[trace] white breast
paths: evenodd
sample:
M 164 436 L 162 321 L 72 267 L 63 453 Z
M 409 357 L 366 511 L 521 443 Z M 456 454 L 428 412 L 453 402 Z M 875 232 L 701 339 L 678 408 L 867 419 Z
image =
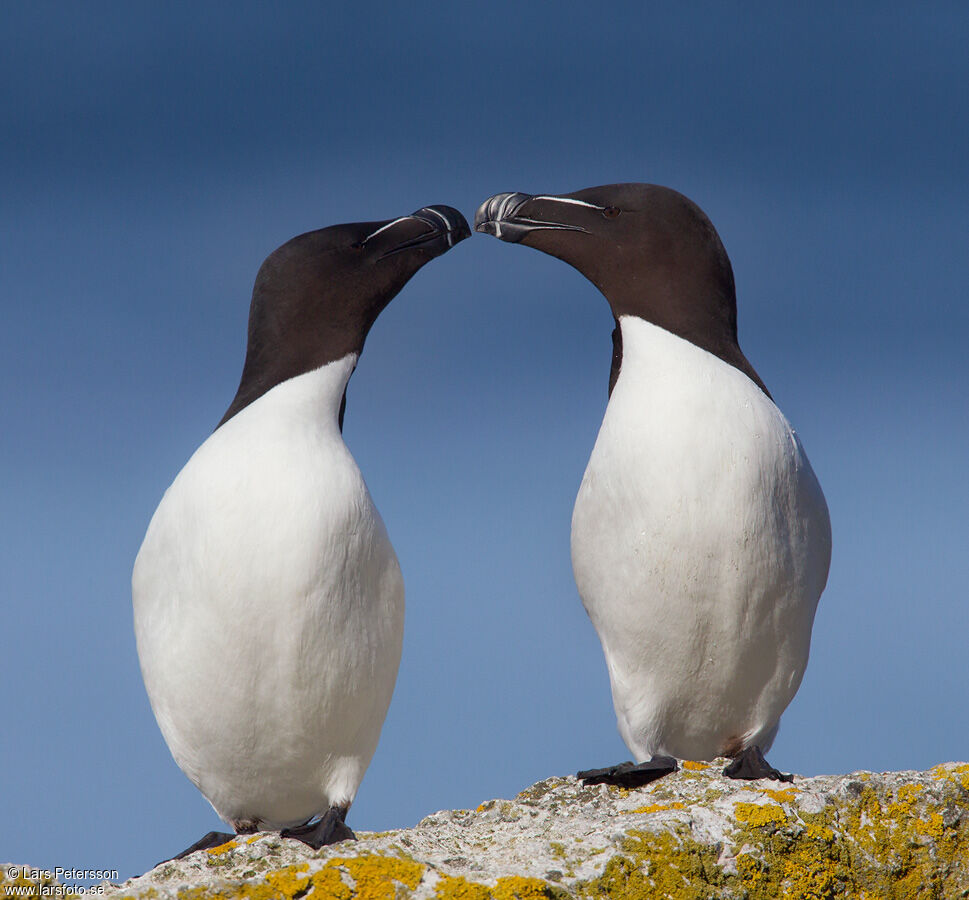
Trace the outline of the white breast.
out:
M 152 520 L 134 567 L 133 590 L 136 638 L 143 675 L 155 715 L 176 762 L 227 821 L 252 820 L 272 828 L 300 823 L 334 805 L 349 805 L 374 752 L 394 686 L 400 658 L 404 614 L 403 585 L 397 560 L 361 475 L 340 434 L 336 412 L 357 357 L 352 355 L 276 386 L 223 425 L 195 453 L 167 491 Z
M 636 317 L 622 317 L 623 363 L 575 504 L 572 526 L 572 560 L 580 595 L 602 641 L 621 735 L 639 761 L 657 753 L 706 760 L 757 742 L 766 751 L 782 713 L 798 689 L 807 662 L 815 608 L 826 581 L 830 557 L 830 525 L 824 497 L 799 441 L 780 411 L 746 375 L 694 345 Z

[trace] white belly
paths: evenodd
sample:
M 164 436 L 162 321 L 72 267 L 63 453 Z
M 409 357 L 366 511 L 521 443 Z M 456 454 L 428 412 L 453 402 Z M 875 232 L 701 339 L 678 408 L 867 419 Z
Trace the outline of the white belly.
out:
M 403 584 L 396 557 L 358 469 L 338 432 L 335 411 L 355 358 L 349 357 L 277 386 L 226 423 L 201 446 L 166 493 L 153 518 L 135 564 L 133 583 L 135 629 L 142 671 L 153 710 L 176 762 L 227 821 L 251 820 L 269 828 L 298 824 L 334 805 L 349 805 L 374 752 L 393 690 L 400 658 L 404 609 Z
M 827 578 L 831 545 L 829 517 L 823 495 L 798 439 L 779 410 L 744 374 L 694 345 L 636 317 L 622 317 L 623 364 L 578 494 L 572 520 L 572 560 L 579 593 L 603 644 L 621 736 L 640 762 L 656 753 L 707 760 L 755 743 L 767 750 L 781 715 L 797 691 L 807 663 L 814 612 Z

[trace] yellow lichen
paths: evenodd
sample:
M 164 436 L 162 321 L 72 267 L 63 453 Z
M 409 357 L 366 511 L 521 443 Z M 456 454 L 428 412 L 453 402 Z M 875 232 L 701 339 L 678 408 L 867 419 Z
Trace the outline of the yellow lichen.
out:
M 702 771 L 711 768 L 710 764 L 698 761 L 686 760 L 681 761 L 681 766 L 684 770 L 691 771 Z
M 840 900 L 940 900 L 969 895 L 969 792 L 961 782 L 969 776 L 969 765 L 936 767 L 929 776 L 905 785 L 876 775 L 868 779 L 853 774 L 837 784 L 819 810 L 809 789 L 752 787 L 748 799 L 769 802 L 733 803 L 735 828 L 714 845 L 696 840 L 689 817 L 657 831 L 630 830 L 617 848 L 610 840 L 604 847 L 586 847 L 579 838 L 548 842 L 549 855 L 599 874 L 578 882 L 570 870 L 559 883 L 558 874 L 548 873 L 550 881 L 516 876 L 501 878 L 492 887 L 439 871 L 426 876 L 429 868 L 403 854 L 373 854 L 331 859 L 320 857 L 259 876 L 247 870 L 244 882 L 216 881 L 178 893 L 183 900 L 355 900 L 404 900 L 430 876 L 436 900 L 562 900 L 572 896 L 586 900 L 699 900 L 709 898 Z M 673 801 L 672 795 L 652 792 L 653 803 L 632 812 L 647 813 L 703 806 L 702 796 Z M 812 796 L 811 813 L 798 807 L 798 798 Z
M 223 854 L 239 846 L 238 841 L 232 839 L 224 843 L 215 847 L 207 849 L 206 851 L 210 856 L 215 856 Z
M 969 764 L 951 764 L 935 766 L 931 771 L 934 778 L 947 780 L 962 786 L 963 789 L 969 791 Z
M 421 863 L 402 857 L 367 854 L 356 857 L 333 858 L 310 874 L 308 862 L 280 868 L 270 872 L 260 881 L 246 881 L 225 890 L 214 889 L 209 885 L 180 890 L 178 894 L 179 900 L 297 900 L 312 890 L 313 896 L 332 900 L 395 900 L 413 891 L 421 881 L 426 867 Z
M 311 879 L 305 873 L 308 867 L 307 862 L 281 868 L 267 874 L 263 880 L 258 882 L 247 881 L 222 890 L 214 889 L 210 886 L 201 886 L 179 890 L 177 895 L 180 900 L 236 900 L 293 900 L 306 892 Z
M 498 878 L 493 891 L 494 900 L 549 900 L 554 897 L 551 887 L 540 879 L 517 876 Z
M 774 804 L 759 804 L 739 802 L 734 805 L 734 814 L 737 821 L 754 828 L 761 827 L 782 825 L 786 823 L 787 817 L 782 807 Z
M 903 785 L 895 791 L 879 791 L 873 782 L 856 779 L 848 795 L 834 800 L 820 813 L 805 813 L 795 810 L 781 830 L 756 829 L 758 816 L 750 814 L 747 826 L 736 836 L 736 844 L 752 847 L 736 858 L 737 868 L 750 900 L 766 900 L 781 897 L 843 897 L 859 900 L 876 897 L 906 900 L 955 897 L 969 887 L 969 802 L 953 793 L 942 801 L 950 812 L 948 819 L 932 807 L 939 799 L 926 796 L 923 786 L 916 784 Z
M 276 896 L 292 898 L 305 892 L 310 882 L 309 876 L 304 874 L 308 868 L 308 863 L 303 863 L 284 868 L 267 874 L 264 882 Z
M 677 810 L 685 808 L 685 804 L 677 801 L 668 804 L 656 803 L 639 807 L 628 812 L 631 814 L 652 813 L 670 810 Z
M 835 839 L 835 834 L 830 827 L 819 825 L 813 822 L 808 822 L 805 826 L 805 835 L 812 840 L 816 840 L 828 843 Z
M 436 885 L 435 896 L 439 900 L 552 900 L 562 893 L 540 879 L 515 876 L 499 878 L 493 889 L 486 885 L 467 881 L 465 878 L 457 876 L 442 876 Z
M 314 873 L 311 878 L 312 896 L 332 900 L 351 900 L 352 894 L 350 887 L 346 884 L 339 868 L 328 864 Z
M 328 865 L 341 866 L 349 873 L 354 883 L 354 897 L 358 900 L 394 900 L 396 893 L 395 883 L 400 883 L 414 891 L 420 882 L 426 867 L 422 864 L 408 858 L 368 854 L 362 856 L 328 860 Z
M 934 840 L 938 840 L 942 838 L 944 834 L 944 825 L 942 817 L 939 813 L 931 812 L 928 817 L 928 821 L 919 818 L 915 820 L 914 825 L 915 831 L 920 834 L 925 835 Z
M 775 790 L 767 788 L 761 788 L 762 792 L 774 800 L 779 803 L 788 803 L 793 801 L 797 792 L 796 788 L 792 787 L 784 790 Z
M 439 900 L 493 900 L 494 896 L 490 888 L 484 885 L 471 882 L 460 876 L 442 876 L 437 883 L 435 890 L 435 897 Z
M 676 834 L 631 830 L 622 844 L 622 854 L 614 856 L 609 860 L 600 876 L 574 886 L 579 897 L 597 900 L 606 897 L 616 900 L 651 900 L 655 898 L 674 898 L 678 900 L 701 900 L 711 896 L 710 888 L 724 884 L 724 875 L 717 863 L 717 853 L 714 848 L 691 840 L 682 829 Z
M 758 859 L 747 853 L 742 853 L 737 856 L 735 861 L 739 877 L 752 893 L 758 892 L 766 878 L 764 867 Z
M 613 845 L 588 849 L 578 838 L 567 844 L 549 840 L 550 856 L 581 860 L 586 867 L 597 861 L 599 874 L 588 880 L 560 884 L 517 876 L 502 878 L 492 887 L 440 872 L 434 887 L 436 900 L 548 900 L 574 896 L 588 900 L 651 900 L 656 897 L 683 900 L 729 897 L 751 900 L 834 900 L 915 900 L 969 896 L 969 794 L 959 780 L 969 774 L 953 766 L 933 770 L 931 782 L 888 787 L 877 777 L 867 780 L 851 775 L 818 812 L 800 810 L 797 797 L 807 795 L 792 788 L 782 790 L 757 788 L 772 802 L 734 803 L 736 829 L 718 846 L 696 841 L 688 821 L 662 831 L 630 830 L 617 851 Z M 420 885 L 427 867 L 405 856 L 364 855 L 310 863 L 321 867 L 309 874 L 305 864 L 223 889 L 201 888 L 179 895 L 187 899 L 256 900 L 403 900 Z M 691 807 L 691 802 L 669 800 L 637 808 L 639 814 Z

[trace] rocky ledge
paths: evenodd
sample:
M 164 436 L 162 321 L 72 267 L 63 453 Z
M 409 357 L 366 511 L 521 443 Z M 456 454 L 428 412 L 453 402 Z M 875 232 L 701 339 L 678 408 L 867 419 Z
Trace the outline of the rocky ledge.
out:
M 711 763 L 684 762 L 680 771 L 640 790 L 584 785 L 572 778 L 551 778 L 530 787 L 511 800 L 488 800 L 476 809 L 439 812 L 408 829 L 382 833 L 358 832 L 359 841 L 341 843 L 317 852 L 270 834 L 241 838 L 175 863 L 167 863 L 121 885 L 108 886 L 104 896 L 188 900 L 207 898 L 340 898 L 469 900 L 536 900 L 540 898 L 746 898 L 949 898 L 969 896 L 969 764 L 944 764 L 925 772 L 868 773 L 795 779 L 795 784 L 731 781 L 719 774 L 726 761 Z M 9 894 L 10 879 L 0 881 L 0 895 Z

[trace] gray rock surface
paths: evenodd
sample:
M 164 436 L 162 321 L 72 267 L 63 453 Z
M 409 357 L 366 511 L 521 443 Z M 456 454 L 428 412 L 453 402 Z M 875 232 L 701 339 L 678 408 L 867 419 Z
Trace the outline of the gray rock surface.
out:
M 711 764 L 686 762 L 680 772 L 638 790 L 583 785 L 572 778 L 551 778 L 530 787 L 511 800 L 489 800 L 474 810 L 439 811 L 414 827 L 385 833 L 358 832 L 358 842 L 345 842 L 317 852 L 274 834 L 253 835 L 157 868 L 121 885 L 108 887 L 105 896 L 151 898 L 249 897 L 254 898 L 437 898 L 441 900 L 532 900 L 555 897 L 670 898 L 884 897 L 901 898 L 969 897 L 969 765 L 952 763 L 923 772 L 869 773 L 796 779 L 794 784 L 731 781 L 720 774 L 724 761 Z

